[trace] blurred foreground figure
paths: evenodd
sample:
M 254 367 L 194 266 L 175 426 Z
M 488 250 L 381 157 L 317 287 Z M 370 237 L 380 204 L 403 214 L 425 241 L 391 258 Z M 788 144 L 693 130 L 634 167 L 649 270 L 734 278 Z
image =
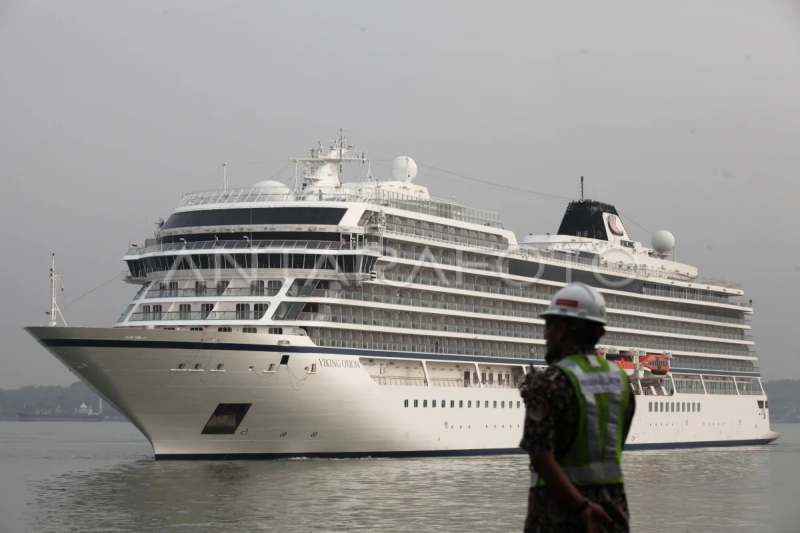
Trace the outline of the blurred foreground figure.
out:
M 635 408 L 635 399 L 625 372 L 596 353 L 595 345 L 605 333 L 606 311 L 604 298 L 596 289 L 581 283 L 575 283 L 557 292 L 544 314 L 547 369 L 539 374 L 532 369 L 520 391 L 526 405 L 524 433 L 520 446 L 529 452 L 531 476 L 525 532 L 629 532 L 629 517 L 621 464 L 623 446 L 629 431 Z

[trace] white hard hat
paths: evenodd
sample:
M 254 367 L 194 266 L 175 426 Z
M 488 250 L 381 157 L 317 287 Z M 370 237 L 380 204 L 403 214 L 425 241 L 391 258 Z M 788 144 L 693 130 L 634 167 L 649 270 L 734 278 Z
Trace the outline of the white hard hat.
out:
M 606 309 L 604 297 L 594 288 L 583 283 L 576 282 L 556 292 L 546 311 L 540 314 L 541 317 L 556 316 L 580 319 L 592 321 L 602 324 L 606 324 Z

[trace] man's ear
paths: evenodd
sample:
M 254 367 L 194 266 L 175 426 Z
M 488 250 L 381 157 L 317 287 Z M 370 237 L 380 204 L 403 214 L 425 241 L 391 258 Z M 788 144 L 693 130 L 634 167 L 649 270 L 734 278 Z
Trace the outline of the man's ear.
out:
M 606 332 L 605 328 L 602 326 L 598 326 L 596 330 L 596 335 L 598 339 L 602 338 L 605 334 Z

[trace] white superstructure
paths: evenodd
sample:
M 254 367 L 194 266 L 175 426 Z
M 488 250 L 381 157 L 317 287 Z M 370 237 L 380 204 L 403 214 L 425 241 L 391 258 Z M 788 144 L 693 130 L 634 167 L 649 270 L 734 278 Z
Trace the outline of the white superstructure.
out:
M 320 145 L 295 162 L 304 168 L 293 187 L 270 180 L 245 189 L 224 189 L 187 194 L 151 240 L 128 251 L 126 281 L 141 287 L 113 328 L 27 328 L 38 341 L 139 428 L 151 442 L 157 458 L 272 458 L 298 456 L 341 457 L 512 453 L 518 451 L 524 411 L 517 388 L 525 373 L 545 367 L 541 313 L 556 290 L 575 280 L 596 286 L 607 299 L 609 322 L 600 353 L 628 371 L 636 394 L 637 412 L 628 442 L 631 448 L 761 444 L 774 440 L 747 318 L 754 311 L 738 285 L 699 277 L 697 268 L 668 259 L 675 239 L 668 231 L 657 232 L 651 249 L 631 239 L 613 206 L 585 199 L 570 203 L 557 234 L 529 235 L 520 241 L 501 225 L 499 215 L 434 198 L 416 181 L 417 165 L 407 156 L 393 160 L 387 182 L 367 176 L 356 182 L 340 183 L 342 164 L 370 167 L 365 152 L 353 149 L 341 134 L 327 150 Z

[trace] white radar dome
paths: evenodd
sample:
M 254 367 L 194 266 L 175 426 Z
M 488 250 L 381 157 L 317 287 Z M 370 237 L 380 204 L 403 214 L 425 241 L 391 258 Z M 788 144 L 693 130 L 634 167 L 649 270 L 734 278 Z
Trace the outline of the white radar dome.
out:
M 411 182 L 417 174 L 417 166 L 414 160 L 406 156 L 401 156 L 394 159 L 391 164 L 391 176 L 393 180 L 398 181 Z
M 283 201 L 287 201 L 294 200 L 293 190 L 285 184 L 274 180 L 266 180 L 255 183 L 252 188 L 263 189 L 258 192 L 260 200 Z
M 284 189 L 291 191 L 291 190 L 288 186 L 281 182 L 273 180 L 264 180 L 266 181 L 261 181 L 254 184 L 253 187 L 265 188 Z
M 661 254 L 667 254 L 673 250 L 675 245 L 675 238 L 671 232 L 664 230 L 659 230 L 653 235 L 652 242 L 652 246 L 655 251 Z

